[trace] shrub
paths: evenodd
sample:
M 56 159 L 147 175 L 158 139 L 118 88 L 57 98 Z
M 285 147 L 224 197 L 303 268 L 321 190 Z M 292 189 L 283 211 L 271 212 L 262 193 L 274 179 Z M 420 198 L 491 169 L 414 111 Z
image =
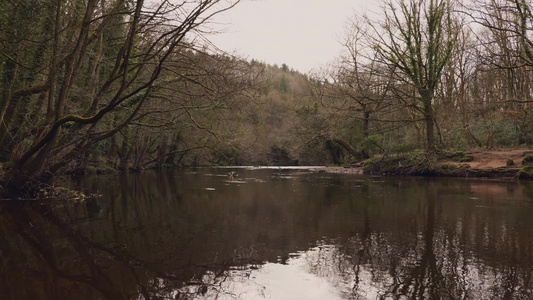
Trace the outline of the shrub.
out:
M 389 153 L 405 153 L 414 151 L 416 147 L 411 143 L 407 142 L 403 142 L 401 143 L 393 143 L 387 146 L 386 148 L 386 152 Z
M 522 165 L 527 166 L 532 165 L 533 163 L 533 156 L 529 154 L 527 154 L 522 160 Z
M 362 141 L 362 143 L 361 148 L 368 153 L 377 153 L 382 149 L 381 146 L 383 138 L 383 136 L 379 135 L 371 135 L 367 137 Z
M 515 164 L 513 159 L 509 158 L 506 160 L 506 166 L 509 167 L 514 166 Z

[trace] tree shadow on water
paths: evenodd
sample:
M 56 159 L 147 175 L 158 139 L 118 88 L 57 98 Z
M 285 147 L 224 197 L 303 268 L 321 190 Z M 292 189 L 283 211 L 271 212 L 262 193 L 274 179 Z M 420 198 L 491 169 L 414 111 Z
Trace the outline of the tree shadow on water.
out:
M 207 268 L 203 266 L 177 265 L 164 266 L 163 262 L 144 261 L 131 253 L 127 245 L 109 241 L 105 243 L 93 241 L 94 232 L 83 229 L 83 223 L 91 221 L 80 216 L 87 216 L 93 214 L 89 210 L 94 209 L 94 202 L 89 201 L 75 204 L 30 202 L 24 203 L 0 203 L 0 287 L 3 299 L 175 299 L 185 299 L 196 293 L 204 293 L 207 288 L 202 282 L 191 279 L 190 268 L 204 273 Z M 182 290 L 185 285 L 195 286 L 195 289 Z M 219 274 L 229 266 L 219 265 Z

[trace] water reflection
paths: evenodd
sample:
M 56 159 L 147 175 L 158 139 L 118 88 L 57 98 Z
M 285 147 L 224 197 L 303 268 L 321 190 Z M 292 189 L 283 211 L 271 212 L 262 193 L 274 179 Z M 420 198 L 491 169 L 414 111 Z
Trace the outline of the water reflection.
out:
M 0 210 L 0 288 L 2 299 L 524 299 L 533 297 L 533 196 L 531 183 L 411 178 L 385 178 L 340 174 L 323 174 L 301 169 L 238 169 L 239 177 L 229 178 L 227 169 L 196 169 L 84 178 L 74 183 L 77 187 L 101 194 L 101 198 L 78 202 L 29 203 L 23 204 L 1 203 Z

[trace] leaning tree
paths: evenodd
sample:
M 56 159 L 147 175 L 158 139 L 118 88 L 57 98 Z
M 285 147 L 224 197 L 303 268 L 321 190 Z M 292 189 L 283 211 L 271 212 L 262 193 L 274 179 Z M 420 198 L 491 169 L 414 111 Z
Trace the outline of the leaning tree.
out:
M 30 196 L 36 192 L 40 183 L 48 182 L 63 168 L 98 142 L 113 136 L 128 126 L 146 104 L 150 102 L 151 96 L 157 90 L 168 59 L 185 45 L 190 46 L 190 41 L 202 34 L 206 24 L 213 16 L 233 7 L 240 0 L 178 0 L 174 1 L 110 0 L 67 1 L 61 0 L 8 0 L 0 2 L 0 151 L 2 195 Z

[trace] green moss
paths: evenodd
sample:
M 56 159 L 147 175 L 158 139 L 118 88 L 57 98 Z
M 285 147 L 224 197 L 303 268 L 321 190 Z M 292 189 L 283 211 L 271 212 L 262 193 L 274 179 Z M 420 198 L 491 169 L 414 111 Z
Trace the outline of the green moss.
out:
M 454 173 L 457 171 L 458 167 L 452 164 L 444 163 L 440 165 L 437 171 L 442 174 L 449 175 Z
M 524 166 L 522 169 L 517 172 L 517 177 L 521 179 L 529 179 L 533 178 L 533 166 Z
M 441 169 L 448 170 L 455 169 L 455 166 L 450 164 L 444 163 L 440 165 Z
M 381 157 L 375 157 L 368 159 L 362 162 L 363 169 L 372 167 L 374 164 L 378 163 L 381 159 Z
M 533 156 L 529 154 L 527 154 L 522 160 L 521 162 L 523 164 L 521 165 L 528 166 L 533 164 Z
M 392 174 L 405 175 L 433 175 L 437 171 L 435 166 L 431 159 L 422 151 L 414 151 L 409 153 L 390 155 L 382 157 L 377 157 L 364 161 L 362 165 L 365 173 L 371 173 L 369 174 L 378 173 Z
M 451 157 L 454 161 L 461 162 L 469 162 L 474 160 L 474 158 L 472 154 L 468 154 L 462 151 L 456 151 Z

